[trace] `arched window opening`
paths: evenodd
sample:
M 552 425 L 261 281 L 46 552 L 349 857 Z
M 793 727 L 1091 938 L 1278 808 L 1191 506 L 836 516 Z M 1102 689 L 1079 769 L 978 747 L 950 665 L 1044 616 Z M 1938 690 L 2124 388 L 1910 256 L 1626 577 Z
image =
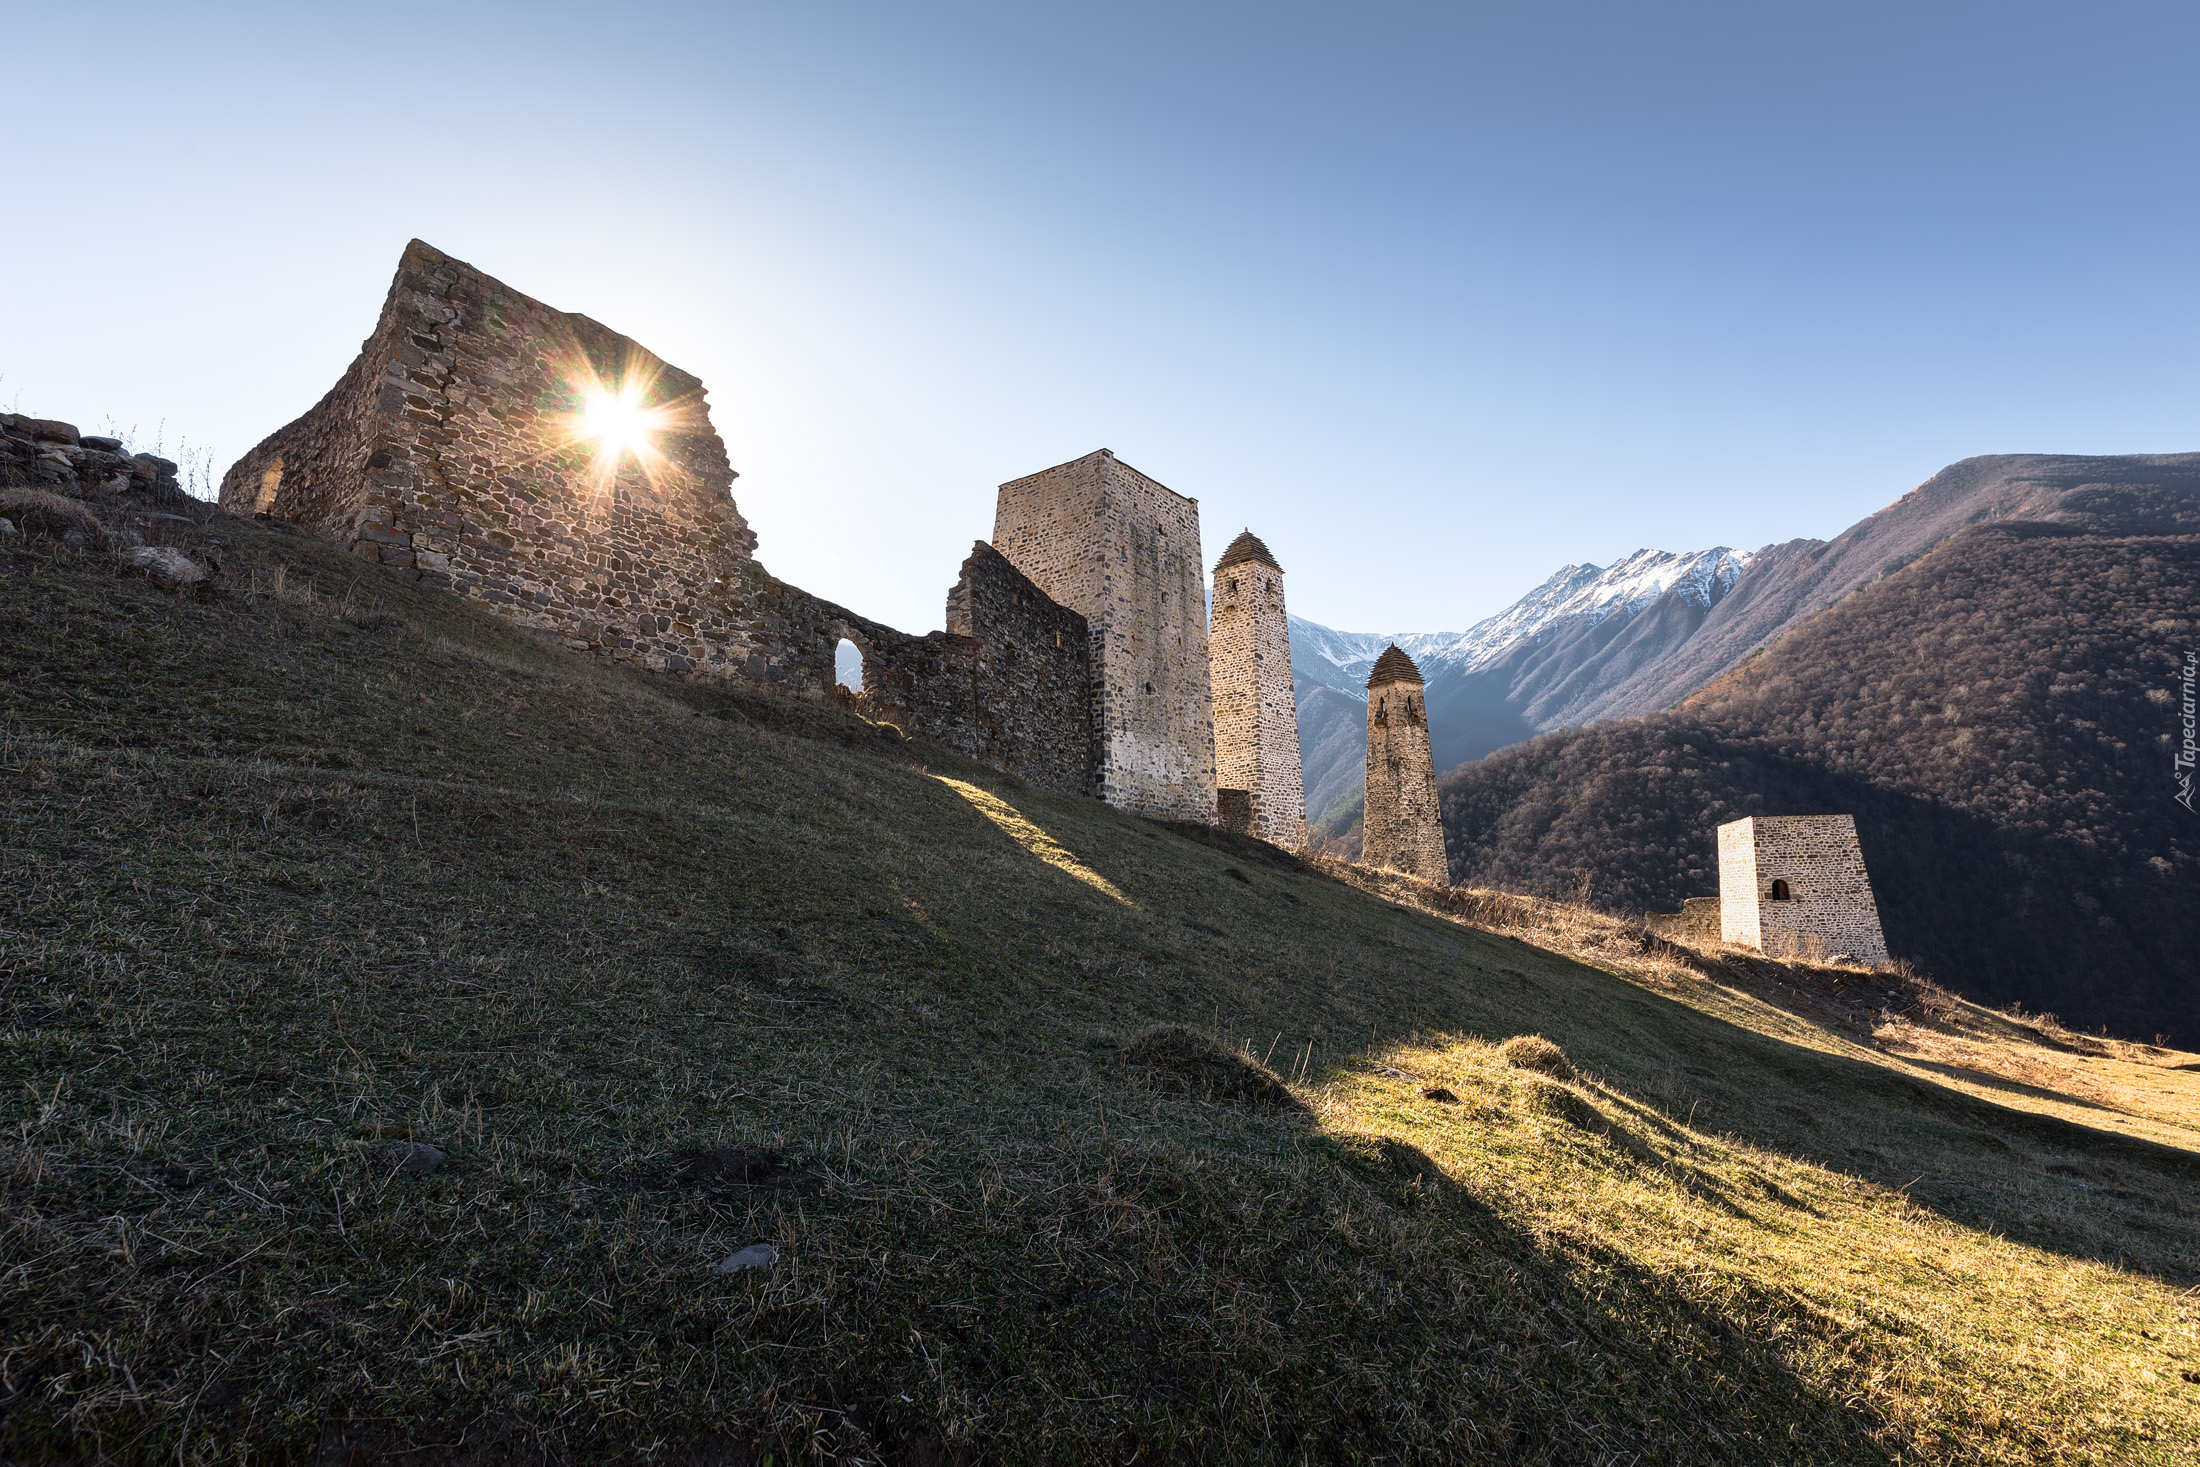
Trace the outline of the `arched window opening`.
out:
M 1785 879 L 1775 879 L 1771 884 L 1770 900 L 1784 902 L 1792 900 L 1790 885 Z
M 835 658 L 836 681 L 852 693 L 861 694 L 864 690 L 863 654 L 860 648 L 851 640 L 844 638 L 837 643 Z

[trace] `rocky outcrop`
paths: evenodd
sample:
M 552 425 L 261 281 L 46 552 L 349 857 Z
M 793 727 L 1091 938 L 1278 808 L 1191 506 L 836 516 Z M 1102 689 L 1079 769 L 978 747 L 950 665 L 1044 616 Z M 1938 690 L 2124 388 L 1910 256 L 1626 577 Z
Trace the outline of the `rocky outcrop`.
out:
M 45 490 L 92 503 L 121 507 L 132 505 L 168 513 L 192 502 L 178 483 L 176 463 L 147 453 L 129 453 L 118 438 L 83 434 L 69 423 L 14 414 L 0 414 L 0 485 Z
M 77 551 L 101 551 L 175 589 L 207 581 L 212 569 L 180 548 L 212 510 L 180 488 L 174 462 L 149 454 L 129 452 L 118 438 L 84 434 L 67 422 L 0 413 L 0 545 L 39 540 Z

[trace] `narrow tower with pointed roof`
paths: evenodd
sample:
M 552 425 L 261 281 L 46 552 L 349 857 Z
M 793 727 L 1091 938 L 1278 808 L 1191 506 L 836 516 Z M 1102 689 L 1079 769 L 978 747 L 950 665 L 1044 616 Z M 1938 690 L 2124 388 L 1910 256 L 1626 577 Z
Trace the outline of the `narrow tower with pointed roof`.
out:
M 1362 862 L 1439 882 L 1450 881 L 1437 801 L 1423 679 L 1414 661 L 1393 643 L 1377 659 L 1368 682 L 1368 725 Z
M 1247 529 L 1232 542 L 1215 567 L 1208 643 L 1213 704 L 1219 817 L 1222 825 L 1292 849 L 1304 845 L 1306 829 L 1303 781 L 1282 571 L 1267 547 Z

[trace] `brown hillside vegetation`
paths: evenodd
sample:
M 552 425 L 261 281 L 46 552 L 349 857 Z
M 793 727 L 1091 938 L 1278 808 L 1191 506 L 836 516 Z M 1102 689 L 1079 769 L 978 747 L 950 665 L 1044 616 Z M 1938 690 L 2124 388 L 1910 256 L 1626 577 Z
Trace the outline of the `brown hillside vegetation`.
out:
M 2176 1462 L 2200 1453 L 2200 1060 L 2021 1024 L 1890 976 L 1677 948 L 1586 909 L 1381 878 L 1031 790 L 827 706 L 795 705 L 593 665 L 299 536 L 221 518 L 200 534 L 223 574 L 187 596 L 39 538 L 0 551 L 0 1084 L 0 1454 L 13 1461 L 422 1463 L 875 1461 Z
M 2115 455 L 2005 454 L 1972 457 L 1950 465 L 1899 499 L 1828 541 L 1797 540 L 1762 548 L 1728 597 L 1712 610 L 1697 633 L 1622 685 L 1593 710 L 1598 718 L 1645 714 L 1671 707 L 1808 618 L 1863 587 L 1904 567 L 1975 526 L 1997 523 L 2053 524 L 2066 531 L 2106 537 L 2171 537 L 2200 535 L 2200 453 Z
M 1465 882 L 1560 893 L 1586 877 L 1596 901 L 1616 909 L 1675 910 L 1683 897 L 1716 892 L 1714 826 L 1748 814 L 1854 813 L 1892 951 L 1979 1000 L 2056 1012 L 2075 1027 L 2193 1043 L 2200 1022 L 2200 822 L 2175 802 L 2170 776 L 2177 665 L 2200 636 L 2200 538 L 2099 538 L 2036 524 L 1977 529 L 1812 620 L 1672 713 L 1547 736 L 1453 772 L 1441 792 L 1455 875 Z

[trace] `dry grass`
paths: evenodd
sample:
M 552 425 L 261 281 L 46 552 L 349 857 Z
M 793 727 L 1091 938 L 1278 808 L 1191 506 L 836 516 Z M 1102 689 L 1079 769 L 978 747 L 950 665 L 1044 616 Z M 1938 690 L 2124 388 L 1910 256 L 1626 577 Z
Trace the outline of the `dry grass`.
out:
M 46 545 L 0 554 L 0 973 L 0 1315 L 4 1450 L 19 1460 L 796 1460 L 2187 1461 L 2200 1449 L 2196 1191 L 2191 1056 L 2098 1052 L 1896 976 L 1681 948 L 1580 908 L 1432 888 L 1171 830 L 1021 786 L 835 710 L 641 678 L 571 657 L 298 537 L 217 522 L 221 582 L 182 598 Z M 1533 1034 L 1562 1051 L 1571 1080 L 1508 1064 L 1503 1045 Z M 758 1241 L 778 1250 L 771 1268 L 719 1274 L 719 1260 Z M 440 1171 L 398 1172 L 394 1141 L 443 1149 Z
M 0 516 L 9 519 L 23 533 L 59 537 L 72 531 L 82 534 L 95 542 L 104 538 L 104 530 L 97 515 L 80 501 L 48 492 L 24 488 L 0 488 Z

